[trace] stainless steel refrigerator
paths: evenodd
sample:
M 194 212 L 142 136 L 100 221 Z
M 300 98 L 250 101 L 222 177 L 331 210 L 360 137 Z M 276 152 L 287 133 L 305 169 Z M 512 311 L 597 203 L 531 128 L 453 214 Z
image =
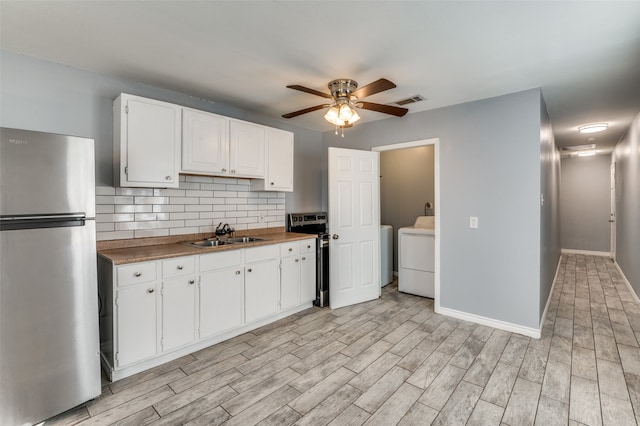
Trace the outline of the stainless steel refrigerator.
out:
M 0 425 L 20 425 L 37 423 L 98 396 L 101 391 L 99 351 L 95 208 L 94 141 L 89 139 L 5 128 L 0 128 Z

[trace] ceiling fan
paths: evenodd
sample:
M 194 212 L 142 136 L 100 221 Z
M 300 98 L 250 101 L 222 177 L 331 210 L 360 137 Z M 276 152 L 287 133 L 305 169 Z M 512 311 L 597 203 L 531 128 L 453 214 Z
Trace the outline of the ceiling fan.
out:
M 358 83 L 350 79 L 335 79 L 328 84 L 329 94 L 298 85 L 290 85 L 286 88 L 297 90 L 330 99 L 330 103 L 325 103 L 282 115 L 283 118 L 290 118 L 329 107 L 328 112 L 324 116 L 326 120 L 338 127 L 350 127 L 360 118 L 355 108 L 375 111 L 400 117 L 407 113 L 409 109 L 388 105 L 362 101 L 361 99 L 374 94 L 397 87 L 394 83 L 384 78 L 373 82 L 358 89 Z

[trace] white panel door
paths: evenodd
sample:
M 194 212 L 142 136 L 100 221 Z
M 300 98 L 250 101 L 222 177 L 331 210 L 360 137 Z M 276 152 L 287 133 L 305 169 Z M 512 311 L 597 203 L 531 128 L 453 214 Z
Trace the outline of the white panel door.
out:
M 264 126 L 254 124 L 235 120 L 231 120 L 229 129 L 230 135 L 230 141 L 229 172 L 230 176 L 265 178 L 266 154 L 266 149 L 265 130 Z
M 380 297 L 380 219 L 379 174 L 379 152 L 374 152 L 333 148 L 329 148 L 329 209 L 330 227 L 329 231 L 332 236 L 330 243 L 330 304 L 333 309 L 374 299 Z
M 194 342 L 196 338 L 196 325 L 195 298 L 196 294 L 195 285 L 195 277 L 191 276 L 185 276 L 163 281 L 162 298 L 162 350 L 166 351 Z
M 228 144 L 229 119 L 225 117 L 199 111 L 183 109 L 182 170 L 186 172 L 198 172 L 210 174 L 227 174 L 229 157 Z

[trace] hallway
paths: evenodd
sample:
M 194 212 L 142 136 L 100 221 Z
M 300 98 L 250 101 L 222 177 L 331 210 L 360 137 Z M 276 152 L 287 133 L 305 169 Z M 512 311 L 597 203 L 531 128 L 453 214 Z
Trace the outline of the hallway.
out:
M 541 339 L 534 339 L 432 313 L 432 300 L 399 293 L 395 284 L 384 287 L 381 299 L 337 310 L 314 308 L 140 374 L 105 386 L 101 398 L 55 418 L 50 424 L 121 424 L 282 425 L 287 424 L 332 425 L 501 425 L 634 425 L 640 413 L 640 308 L 613 265 L 606 257 L 563 255 Z

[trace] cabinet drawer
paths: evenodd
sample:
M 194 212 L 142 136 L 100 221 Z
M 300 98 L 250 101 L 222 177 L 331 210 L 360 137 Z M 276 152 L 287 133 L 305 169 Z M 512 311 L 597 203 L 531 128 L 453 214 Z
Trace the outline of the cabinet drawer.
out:
M 193 275 L 195 271 L 195 257 L 191 256 L 189 257 L 181 257 L 165 260 L 162 262 L 163 272 L 163 278 L 170 278 L 185 275 Z
M 307 240 L 299 242 L 300 252 L 301 254 L 306 253 L 314 253 L 316 250 L 316 240 Z
M 200 255 L 200 271 L 202 272 L 242 265 L 242 256 L 243 250 L 238 250 L 231 250 L 218 253 L 213 253 L 204 255 Z
M 271 259 L 275 259 L 279 257 L 279 245 L 275 244 L 253 248 L 249 248 L 245 250 L 245 263 L 257 262 Z
M 280 244 L 280 256 L 283 257 L 294 256 L 299 254 L 299 244 L 296 240 L 296 242 L 286 243 Z
M 156 272 L 156 262 L 144 262 L 124 266 L 120 266 L 117 268 L 118 286 L 122 286 L 142 283 L 154 281 L 157 277 Z

